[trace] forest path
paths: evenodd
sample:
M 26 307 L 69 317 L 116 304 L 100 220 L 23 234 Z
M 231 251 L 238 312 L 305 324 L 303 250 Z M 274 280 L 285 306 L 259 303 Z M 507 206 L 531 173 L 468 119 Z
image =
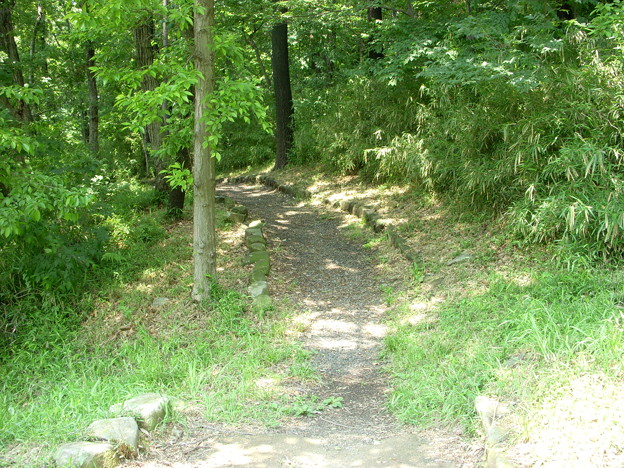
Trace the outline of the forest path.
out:
M 380 371 L 379 354 L 384 333 L 383 316 L 386 310 L 371 253 L 339 233 L 339 220 L 319 215 L 314 209 L 276 191 L 264 187 L 244 185 L 220 185 L 218 193 L 234 199 L 249 209 L 251 219 L 263 219 L 272 265 L 269 286 L 273 296 L 289 299 L 296 308 L 302 310 L 307 325 L 302 337 L 305 348 L 313 352 L 312 365 L 322 377 L 322 383 L 302 391 L 323 398 L 342 398 L 342 406 L 305 417 L 291 418 L 278 428 L 239 433 L 222 429 L 204 435 L 197 443 L 186 441 L 182 445 L 193 449 L 178 451 L 173 444 L 162 449 L 156 460 L 135 463 L 131 466 L 215 467 L 228 466 L 272 467 L 444 467 L 478 466 L 480 455 L 453 434 L 436 431 L 417 434 L 408 426 L 402 425 L 385 409 L 386 377 Z

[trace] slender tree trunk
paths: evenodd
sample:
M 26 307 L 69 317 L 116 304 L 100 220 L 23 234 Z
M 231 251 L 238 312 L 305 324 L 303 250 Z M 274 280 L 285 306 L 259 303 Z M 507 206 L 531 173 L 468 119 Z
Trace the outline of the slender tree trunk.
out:
M 272 89 L 272 82 L 262 59 L 261 52 L 254 39 L 253 36 L 255 32 L 249 35 L 243 32 L 245 37 L 246 41 L 250 45 L 256 56 L 257 61 L 259 65 L 260 71 L 264 78 L 268 90 Z
M 383 52 L 379 48 L 374 45 L 374 34 L 371 34 L 371 38 L 369 39 L 368 52 L 368 58 L 372 60 L 377 60 L 383 58 L 384 56 Z M 377 22 L 383 20 L 382 8 L 378 7 L 368 7 L 368 20 L 376 25 Z
M 153 45 L 155 34 L 155 27 L 154 22 L 150 17 L 135 27 L 134 32 L 135 43 L 137 55 L 137 65 L 140 70 L 146 69 L 154 63 L 155 57 L 155 49 Z M 161 173 L 164 168 L 164 160 L 154 154 L 162 147 L 162 137 L 161 130 L 163 121 L 161 119 L 157 119 L 146 126 L 146 138 L 149 150 L 152 156 L 156 182 L 156 190 L 163 193 L 168 192 L 168 186 Z M 142 80 L 141 87 L 143 91 L 147 92 L 155 90 L 159 84 L 156 79 L 148 74 L 145 74 Z
M 272 30 L 272 60 L 273 80 L 275 96 L 276 118 L 276 159 L 273 170 L 284 168 L 288 162 L 288 156 L 293 143 L 294 129 L 294 110 L 289 69 L 288 38 L 288 28 L 286 23 L 279 23 L 274 26 Z
M 174 187 L 169 191 L 168 206 L 168 215 L 175 218 L 181 217 L 184 206 L 186 196 L 186 192 L 179 187 Z M 191 157 L 189 148 L 185 147 L 179 149 L 176 156 L 176 162 L 180 163 L 182 167 L 186 168 L 191 167 Z
M 196 9 L 194 18 L 195 58 L 195 68 L 202 75 L 195 89 L 194 158 L 194 223 L 193 251 L 194 269 L 194 284 L 192 294 L 193 299 L 198 302 L 209 298 L 212 282 L 216 280 L 216 241 L 215 218 L 215 164 L 208 138 L 210 136 L 204 118 L 207 108 L 206 100 L 213 94 L 215 85 L 213 36 L 214 28 L 214 0 L 196 0 L 196 5 L 202 9 Z
M 13 80 L 13 84 L 20 87 L 24 87 L 25 82 L 18 50 L 14 35 L 14 30 L 12 20 L 12 10 L 15 4 L 15 0 L 0 0 L 0 45 L 4 51 L 8 56 L 8 69 L 12 72 Z M 11 104 L 9 100 L 3 97 L 0 102 L 7 108 L 14 118 L 26 124 L 33 122 L 32 112 L 27 103 L 21 101 L 15 106 Z
M 95 51 L 92 43 L 90 40 L 85 47 L 86 69 L 86 74 L 88 89 L 88 101 L 89 105 L 88 118 L 88 146 L 90 151 L 93 156 L 97 156 L 99 152 L 99 102 L 97 84 L 95 74 L 91 69 L 95 64 Z
M 46 30 L 46 16 L 45 11 L 41 3 L 38 3 L 37 8 L 37 14 L 30 45 L 30 53 L 31 63 L 33 63 L 29 77 L 29 82 L 34 84 L 34 61 L 37 50 L 37 44 L 39 44 L 43 50 L 45 46 Z M 42 68 L 45 74 L 48 72 L 47 59 L 43 60 Z

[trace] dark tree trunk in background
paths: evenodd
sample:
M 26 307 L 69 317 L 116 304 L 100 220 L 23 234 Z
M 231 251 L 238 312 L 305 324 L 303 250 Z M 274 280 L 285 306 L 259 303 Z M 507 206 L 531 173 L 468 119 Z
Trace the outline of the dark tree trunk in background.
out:
M 93 156 L 97 156 L 99 152 L 99 102 L 97 84 L 95 74 L 91 69 L 95 64 L 95 51 L 92 43 L 89 41 L 85 47 L 86 69 L 86 74 L 88 89 L 88 102 L 89 106 L 88 115 L 88 146 L 90 151 Z
M 0 45 L 8 57 L 8 68 L 11 72 L 13 77 L 13 85 L 24 87 L 25 82 L 23 74 L 18 50 L 14 35 L 14 31 L 12 19 L 12 10 L 15 4 L 15 0 L 0 0 Z M 15 106 L 4 96 L 0 99 L 0 103 L 6 107 L 14 118 L 26 124 L 33 122 L 32 112 L 30 108 L 25 102 L 21 101 Z
M 375 40 L 375 36 L 372 32 L 370 38 L 368 42 L 368 58 L 372 60 L 377 60 L 383 58 L 384 56 L 383 52 L 374 44 Z M 373 28 L 375 27 L 377 22 L 383 20 L 382 8 L 378 7 L 368 7 L 368 21 L 374 24 Z
M 153 44 L 155 36 L 155 25 L 153 20 L 150 18 L 143 21 L 135 27 L 134 32 L 135 43 L 137 55 L 137 66 L 141 71 L 148 68 L 155 62 L 156 51 Z M 160 172 L 164 169 L 164 164 L 163 159 L 155 154 L 162 147 L 162 136 L 161 132 L 162 124 L 162 119 L 157 119 L 146 127 L 146 140 L 153 162 L 156 182 L 155 184 L 156 190 L 162 193 L 168 192 L 168 185 Z M 156 79 L 148 74 L 145 74 L 142 80 L 141 87 L 143 91 L 147 92 L 155 90 L 159 84 Z
M 175 218 L 181 217 L 184 206 L 186 192 L 179 187 L 170 188 L 168 203 L 168 215 Z M 191 156 L 189 148 L 180 148 L 176 156 L 176 162 L 180 163 L 182 167 L 187 168 L 192 166 Z
M 40 49 L 44 49 L 46 44 L 46 36 L 47 32 L 45 11 L 41 3 L 38 3 L 37 8 L 37 14 L 30 45 L 30 53 L 31 63 L 34 63 L 36 54 L 38 50 L 37 45 Z M 48 73 L 47 59 L 44 59 L 41 64 L 41 68 L 46 76 Z M 33 64 L 29 78 L 30 83 L 34 83 L 34 66 Z
M 274 169 L 280 169 L 285 167 L 288 162 L 288 156 L 293 143 L 294 125 L 294 110 L 290 79 L 289 66 L 288 43 L 288 28 L 286 23 L 279 23 L 274 26 L 272 30 L 272 60 L 273 80 L 275 96 L 276 118 L 276 158 Z

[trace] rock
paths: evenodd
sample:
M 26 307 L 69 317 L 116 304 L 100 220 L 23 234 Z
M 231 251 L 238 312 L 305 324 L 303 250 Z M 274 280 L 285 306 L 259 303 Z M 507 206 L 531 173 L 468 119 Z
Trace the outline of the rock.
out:
M 137 422 L 131 417 L 121 417 L 119 418 L 98 420 L 92 423 L 87 429 L 87 435 L 94 438 L 111 442 L 116 442 L 124 445 L 134 453 L 138 450 L 139 428 Z
M 152 307 L 155 308 L 160 308 L 164 306 L 171 301 L 170 300 L 169 298 L 162 297 L 158 297 L 160 298 L 155 298 L 152 303 Z
M 102 442 L 75 442 L 61 445 L 55 453 L 53 458 L 57 467 L 68 468 L 111 468 L 119 465 L 119 458 L 114 449 L 113 444 Z
M 246 216 L 248 215 L 248 208 L 243 205 L 236 205 L 230 208 L 230 210 L 231 212 L 238 213 L 242 214 Z
M 341 210 L 349 212 L 353 209 L 353 204 L 355 204 L 351 201 L 350 201 L 342 200 L 344 201 L 340 201 L 339 205 Z
M 269 256 L 268 252 L 264 251 L 255 251 L 257 252 L 252 252 L 247 255 L 244 260 L 244 264 L 248 265 L 251 264 L 256 264 L 260 262 L 265 262 L 269 263 Z
M 462 254 L 449 261 L 446 266 L 451 266 L 451 265 L 467 261 L 472 259 L 473 258 L 470 254 L 464 253 L 462 253 Z
M 259 243 L 263 245 L 267 244 L 264 238 L 261 234 L 255 234 L 253 235 L 246 236 L 246 243 L 248 246 Z
M 260 259 L 255 262 L 252 274 L 252 276 L 260 274 L 267 275 L 269 274 L 270 270 L 270 261 L 267 253 L 267 257 L 265 258 Z M 259 253 L 261 252 L 256 252 Z
M 262 294 L 253 298 L 253 308 L 258 311 L 264 311 L 273 308 L 274 305 L 271 297 L 266 294 Z
M 109 410 L 114 413 L 126 414 L 132 416 L 137 417 L 137 422 L 140 427 L 148 431 L 152 431 L 164 418 L 167 413 L 171 410 L 171 402 L 168 397 L 153 393 L 146 393 L 128 400 L 121 404 L 113 405 Z
M 266 281 L 266 277 L 267 273 L 265 273 L 263 268 L 254 268 L 251 274 L 251 282 L 255 282 Z
M 249 228 L 257 228 L 261 230 L 263 228 L 264 224 L 261 220 L 254 220 L 249 224 Z M 260 232 L 261 234 L 261 231 Z
M 262 243 L 254 243 L 249 245 L 248 244 L 248 249 L 252 252 L 260 251 L 264 251 L 266 248 L 264 244 Z
M 475 400 L 475 407 L 476 411 L 480 418 L 484 427 L 488 431 L 494 425 L 496 416 L 499 406 L 499 402 L 491 398 L 484 396 L 477 396 Z
M 227 214 L 227 221 L 234 224 L 239 223 L 243 223 L 247 220 L 247 215 L 243 213 L 232 211 Z
M 248 288 L 250 295 L 254 298 L 261 295 L 267 295 L 268 293 L 268 285 L 266 281 L 256 281 L 251 284 Z

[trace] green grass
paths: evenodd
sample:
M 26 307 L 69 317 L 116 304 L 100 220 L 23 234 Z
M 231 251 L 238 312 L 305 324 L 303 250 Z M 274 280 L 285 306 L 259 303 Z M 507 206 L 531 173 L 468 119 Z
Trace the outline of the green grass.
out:
M 596 373 L 614 381 L 621 379 L 620 364 L 624 355 L 624 336 L 622 306 L 622 274 L 614 271 L 592 270 L 570 272 L 553 270 L 535 273 L 521 280 L 521 275 L 510 279 L 496 274 L 489 278 L 489 286 L 483 292 L 448 300 L 439 306 L 433 319 L 410 325 L 404 320 L 410 312 L 407 307 L 394 313 L 395 330 L 386 340 L 386 352 L 392 359 L 390 369 L 394 382 L 394 391 L 389 405 L 402 420 L 416 424 L 460 423 L 470 430 L 474 430 L 474 398 L 480 394 L 492 394 L 508 401 L 534 402 L 555 391 L 577 376 Z
M 251 313 L 248 299 L 237 292 L 216 287 L 210 300 L 198 307 L 189 300 L 192 279 L 190 229 L 180 224 L 152 230 L 152 224 L 139 217 L 134 222 L 149 226 L 148 233 L 156 232 L 156 238 L 131 234 L 133 238 L 93 272 L 89 289 L 72 296 L 29 296 L 13 304 L 18 329 L 0 355 L 0 465 L 6 462 L 27 466 L 46 466 L 50 450 L 59 443 L 80 439 L 82 430 L 94 419 L 110 416 L 108 407 L 143 392 L 162 392 L 201 408 L 205 417 L 226 422 L 251 420 L 274 425 L 283 414 L 268 403 L 276 401 L 276 387 L 287 378 L 310 378 L 306 352 L 286 338 L 287 312 L 274 311 L 259 318 Z M 150 308 L 153 297 L 169 297 L 172 301 L 160 309 Z M 271 387 L 264 387 L 257 382 L 267 378 L 275 382 Z M 237 259 L 220 258 L 220 262 L 238 264 Z M 42 447 L 34 456 L 27 448 Z M 156 211 L 155 219 L 163 220 Z

